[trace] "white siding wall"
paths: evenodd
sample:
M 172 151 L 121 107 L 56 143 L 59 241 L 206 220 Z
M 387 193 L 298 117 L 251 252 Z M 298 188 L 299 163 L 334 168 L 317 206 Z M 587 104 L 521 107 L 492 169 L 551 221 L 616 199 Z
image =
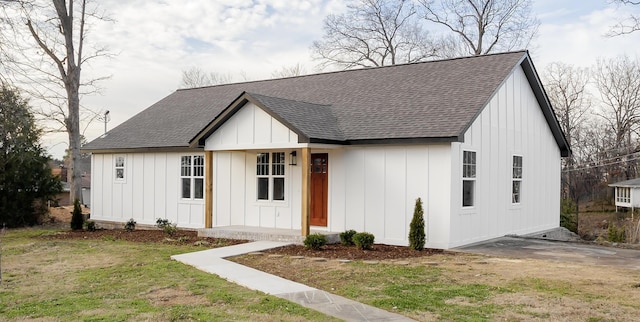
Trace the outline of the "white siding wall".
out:
M 452 148 L 452 159 L 451 238 L 449 247 L 453 247 L 508 234 L 523 234 L 558 227 L 559 223 L 560 173 L 560 152 L 522 69 L 518 68 L 506 81 L 465 134 L 464 143 L 453 143 Z M 471 209 L 462 208 L 462 150 L 471 150 L 477 153 L 477 173 L 475 206 Z M 522 195 L 520 204 L 512 204 L 512 155 L 521 155 L 523 159 Z
M 208 138 L 205 143 L 205 150 L 214 150 L 214 175 L 213 226 L 240 225 L 289 229 L 301 229 L 300 215 L 301 203 L 301 166 L 290 166 L 290 151 L 304 145 L 298 143 L 298 135 L 257 106 L 251 103 L 247 103 Z M 256 173 L 256 155 L 261 152 L 284 152 L 286 156 L 285 183 L 285 201 L 258 201 L 256 191 L 257 184 Z
M 291 150 L 282 149 L 269 151 L 250 151 L 244 152 L 226 151 L 214 152 L 214 189 L 213 226 L 242 225 L 260 227 L 291 229 L 301 229 L 301 165 L 292 166 L 289 159 Z M 285 179 L 285 201 L 258 201 L 256 190 L 257 183 L 256 174 L 256 157 L 258 152 L 285 152 L 286 158 Z
M 125 222 L 132 218 L 139 224 L 154 225 L 157 218 L 164 218 L 185 228 L 204 228 L 204 200 L 181 200 L 180 195 L 180 159 L 182 155 L 197 155 L 185 153 L 130 153 L 128 154 L 92 154 L 92 196 L 91 219 L 98 220 L 120 222 Z M 125 181 L 115 181 L 114 166 L 116 156 L 125 156 Z
M 422 198 L 427 229 L 428 247 L 443 247 L 448 240 L 449 232 L 448 216 L 450 201 L 450 145 L 442 145 L 355 147 L 329 151 L 329 230 L 339 232 L 348 229 L 370 232 L 376 236 L 376 242 L 397 245 L 407 245 L 409 226 L 413 213 L 416 198 Z
M 281 148 L 302 147 L 298 142 L 298 135 L 285 126 L 260 108 L 251 103 L 247 103 L 208 138 L 205 143 L 205 150 L 247 150 Z
M 640 208 L 640 189 L 638 188 L 631 188 L 632 200 L 631 200 L 633 208 Z

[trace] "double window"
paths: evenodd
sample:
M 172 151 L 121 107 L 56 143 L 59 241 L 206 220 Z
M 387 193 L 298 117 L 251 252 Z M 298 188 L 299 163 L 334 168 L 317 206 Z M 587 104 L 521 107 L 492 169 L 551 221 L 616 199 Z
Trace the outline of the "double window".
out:
M 285 198 L 285 152 L 274 152 L 272 153 L 257 153 L 257 160 L 256 172 L 257 178 L 257 199 L 267 201 L 283 201 Z
M 625 187 L 616 187 L 616 202 L 621 203 L 625 203 L 630 204 L 631 202 L 631 188 Z
M 203 199 L 204 193 L 204 156 L 181 156 L 181 198 L 186 199 Z
M 523 175 L 523 160 L 522 156 L 518 156 L 514 155 L 512 162 L 512 204 L 519 204 L 521 201 L 522 173 Z
M 470 207 L 474 206 L 475 194 L 476 170 L 476 152 L 472 151 L 463 151 L 462 183 L 463 188 L 462 195 L 462 207 Z
M 125 156 L 116 156 L 115 159 L 115 168 L 114 166 L 115 174 L 115 180 L 118 181 L 125 181 Z

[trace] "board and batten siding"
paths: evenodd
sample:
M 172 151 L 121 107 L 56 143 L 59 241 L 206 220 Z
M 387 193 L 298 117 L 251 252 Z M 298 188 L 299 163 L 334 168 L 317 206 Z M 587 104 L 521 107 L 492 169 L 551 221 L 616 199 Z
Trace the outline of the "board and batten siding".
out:
M 312 227 L 312 229 L 339 232 L 349 229 L 369 232 L 375 235 L 376 242 L 394 245 L 408 245 L 409 224 L 412 218 L 416 198 L 422 197 L 429 240 L 427 247 L 441 247 L 447 243 L 449 236 L 450 175 L 450 144 L 401 146 L 355 147 L 328 149 L 312 149 L 312 153 L 327 153 L 329 160 L 328 203 L 328 227 Z M 214 226 L 244 225 L 249 226 L 288 229 L 301 229 L 301 166 L 288 165 L 291 149 L 279 149 L 266 151 L 214 151 Z M 256 155 L 261 152 L 285 152 L 287 163 L 285 174 L 285 201 L 257 201 L 256 196 Z
M 376 242 L 397 245 L 407 245 L 409 226 L 413 213 L 416 197 L 423 200 L 431 248 L 447 244 L 449 237 L 450 189 L 451 166 L 450 143 L 437 145 L 324 147 L 313 145 L 310 153 L 327 153 L 329 158 L 328 202 L 328 227 L 312 227 L 312 229 L 339 232 L 349 229 L 372 232 L 376 237 Z M 297 135 L 262 109 L 249 102 L 217 129 L 205 142 L 205 149 L 214 151 L 213 163 L 214 169 L 213 226 L 240 225 L 288 229 L 301 229 L 301 165 L 290 166 L 290 152 L 295 151 L 300 155 L 303 144 L 299 144 Z M 286 156 L 285 185 L 285 201 L 258 201 L 256 194 L 256 155 L 262 152 L 284 152 Z
M 516 68 L 512 74 L 508 77 L 472 125 L 464 135 L 464 143 L 452 143 L 452 165 L 451 236 L 449 247 L 454 247 L 509 234 L 524 234 L 559 227 L 560 182 L 561 160 L 560 151 L 525 75 L 521 68 Z M 477 160 L 476 194 L 474 207 L 462 208 L 462 155 L 465 150 L 475 151 Z M 522 156 L 523 160 L 522 196 L 519 204 L 512 204 L 512 159 L 514 155 Z
M 297 134 L 253 103 L 247 103 L 242 107 L 228 120 L 217 129 L 205 142 L 205 150 L 211 151 L 234 150 L 252 150 L 267 149 L 290 148 L 300 148 L 305 145 L 299 144 Z
M 200 153 L 134 153 L 112 154 L 94 154 L 92 156 L 92 174 L 91 192 L 92 196 L 91 219 L 102 221 L 120 222 L 124 223 L 133 218 L 138 224 L 155 225 L 158 218 L 166 219 L 184 228 L 204 228 L 204 200 L 186 200 L 181 198 L 180 191 L 180 178 L 181 156 L 186 155 L 204 155 Z M 125 179 L 120 181 L 115 180 L 115 158 L 119 156 L 125 156 Z
M 427 247 L 441 247 L 449 241 L 450 185 L 450 144 L 431 145 L 349 147 L 343 149 L 329 150 L 329 230 L 339 232 L 350 229 L 369 232 L 375 235 L 377 243 L 407 246 L 409 226 L 412 218 L 416 199 L 421 198 L 423 202 L 424 218 L 427 229 Z
M 205 150 L 213 151 L 214 192 L 213 205 L 213 226 L 241 225 L 259 227 L 290 229 L 301 229 L 300 211 L 301 207 L 301 165 L 290 166 L 290 152 L 305 145 L 299 144 L 297 134 L 253 103 L 247 103 L 213 133 L 205 142 Z M 285 152 L 285 201 L 265 201 L 257 200 L 257 187 L 256 170 L 257 154 L 263 152 Z
M 214 227 L 240 225 L 258 227 L 288 229 L 301 229 L 301 166 L 290 165 L 290 149 L 279 149 L 266 151 L 214 151 L 214 186 L 213 223 Z M 271 201 L 257 200 L 257 178 L 256 173 L 257 155 L 261 152 L 284 152 L 286 157 L 285 162 L 285 196 L 283 201 Z

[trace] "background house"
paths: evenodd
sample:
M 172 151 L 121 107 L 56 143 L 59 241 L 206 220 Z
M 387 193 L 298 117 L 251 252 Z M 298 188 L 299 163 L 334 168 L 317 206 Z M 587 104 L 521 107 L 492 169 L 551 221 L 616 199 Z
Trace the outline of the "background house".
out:
M 635 208 L 640 208 L 640 178 L 635 179 L 627 180 L 614 183 L 609 185 L 610 187 L 614 187 L 615 192 L 614 201 L 615 199 L 616 213 L 619 207 L 624 208 L 630 208 L 633 213 Z
M 424 200 L 428 247 L 450 248 L 508 234 L 530 233 L 559 226 L 560 158 L 571 153 L 526 51 L 320 74 L 288 78 L 179 90 L 84 147 L 92 154 L 92 219 L 121 222 L 134 218 L 139 223 L 153 224 L 157 218 L 166 218 L 182 227 L 199 228 L 237 225 L 298 230 L 305 234 L 310 229 L 338 232 L 348 229 L 373 232 L 378 242 L 405 246 L 415 198 Z

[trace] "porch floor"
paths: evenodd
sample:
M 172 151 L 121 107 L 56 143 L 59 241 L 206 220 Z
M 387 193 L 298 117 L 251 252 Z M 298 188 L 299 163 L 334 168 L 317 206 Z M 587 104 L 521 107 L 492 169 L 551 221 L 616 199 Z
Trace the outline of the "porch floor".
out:
M 302 245 L 305 238 L 301 234 L 301 230 L 297 229 L 282 229 L 246 226 L 222 226 L 220 227 L 206 228 L 198 230 L 198 236 L 201 237 L 236 239 L 256 241 L 273 241 L 288 242 Z M 335 232 L 321 231 L 312 229 L 311 234 L 318 233 L 325 235 L 329 244 L 340 242 L 339 233 Z

